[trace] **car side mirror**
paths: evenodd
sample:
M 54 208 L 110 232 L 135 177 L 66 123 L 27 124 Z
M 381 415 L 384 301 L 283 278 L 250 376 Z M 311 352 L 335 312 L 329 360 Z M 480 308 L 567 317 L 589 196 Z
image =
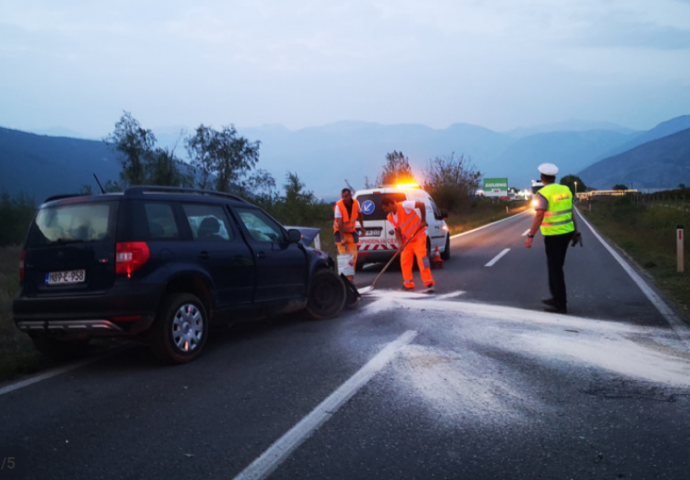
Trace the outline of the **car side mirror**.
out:
M 289 243 L 298 243 L 302 240 L 302 235 L 299 230 L 295 229 L 291 229 L 287 231 L 288 235 L 288 239 Z
M 447 219 L 448 217 L 448 213 L 446 209 L 441 209 L 441 219 Z

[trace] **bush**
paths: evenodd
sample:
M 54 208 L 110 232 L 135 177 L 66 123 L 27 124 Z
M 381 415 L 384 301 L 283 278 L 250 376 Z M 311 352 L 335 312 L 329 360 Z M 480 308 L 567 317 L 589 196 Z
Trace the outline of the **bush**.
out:
M 23 243 L 26 233 L 36 211 L 34 200 L 21 191 L 14 199 L 7 192 L 3 192 L 0 201 L 0 226 L 0 247 L 10 245 L 17 245 Z

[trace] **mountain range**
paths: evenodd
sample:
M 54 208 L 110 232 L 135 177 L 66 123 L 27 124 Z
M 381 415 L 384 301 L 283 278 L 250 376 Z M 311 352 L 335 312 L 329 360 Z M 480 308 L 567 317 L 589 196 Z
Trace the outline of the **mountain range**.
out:
M 507 177 L 511 187 L 528 188 L 531 179 L 538 177 L 537 166 L 545 162 L 555 163 L 560 169 L 559 175 L 576 174 L 588 185 L 600 188 L 610 188 L 617 183 L 632 184 L 639 188 L 674 188 L 680 183 L 690 184 L 690 157 L 686 154 L 690 144 L 690 114 L 666 121 L 647 131 L 634 131 L 611 123 L 572 121 L 507 132 L 496 132 L 479 126 L 459 123 L 442 130 L 414 124 L 382 125 L 368 122 L 346 121 L 293 131 L 279 125 L 237 129 L 238 133 L 251 141 L 261 141 L 259 167 L 269 171 L 276 179 L 278 185 L 282 185 L 288 172 L 297 173 L 301 181 L 320 198 L 335 198 L 348 182 L 357 190 L 375 181 L 383 166 L 386 154 L 396 150 L 409 157 L 414 172 L 420 177 L 429 159 L 451 155 L 463 155 L 486 177 Z M 98 190 L 92 175 L 96 173 L 103 184 L 109 180 L 118 180 L 120 167 L 117 157 L 100 141 L 61 136 L 57 137 L 0 128 L 0 189 L 14 194 L 24 190 L 39 201 L 50 195 L 77 191 L 87 184 Z M 161 147 L 175 148 L 176 155 L 184 156 L 180 133 L 185 127 L 169 127 L 165 129 L 152 129 Z

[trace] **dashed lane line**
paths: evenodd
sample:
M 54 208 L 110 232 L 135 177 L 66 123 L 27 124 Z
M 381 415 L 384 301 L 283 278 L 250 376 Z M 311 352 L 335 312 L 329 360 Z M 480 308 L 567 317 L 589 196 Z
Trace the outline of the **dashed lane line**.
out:
M 500 259 L 510 251 L 510 248 L 506 248 L 485 265 L 485 267 L 491 267 L 497 263 Z

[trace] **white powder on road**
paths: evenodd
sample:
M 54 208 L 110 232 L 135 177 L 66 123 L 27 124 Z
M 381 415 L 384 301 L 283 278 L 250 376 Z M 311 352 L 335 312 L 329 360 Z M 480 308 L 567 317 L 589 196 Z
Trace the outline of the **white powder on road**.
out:
M 651 382 L 670 388 L 690 389 L 690 353 L 670 329 L 639 327 L 622 323 L 569 316 L 563 316 L 514 308 L 426 298 L 422 300 L 405 292 L 383 291 L 377 292 L 380 299 L 366 306 L 362 313 L 373 314 L 396 309 L 400 310 L 402 319 L 413 326 L 416 321 L 425 324 L 433 322 L 442 327 L 443 337 L 432 346 L 423 345 L 421 336 L 416 343 L 405 348 L 395 365 L 395 374 L 401 381 L 401 388 L 409 389 L 433 410 L 453 417 L 464 416 L 492 421 L 506 421 L 518 422 L 544 407 L 530 382 L 536 381 L 514 369 L 507 373 L 505 362 L 494 357 L 498 355 L 528 359 L 555 373 L 568 370 L 588 378 L 593 375 Z M 429 328 L 429 335 L 438 330 Z

